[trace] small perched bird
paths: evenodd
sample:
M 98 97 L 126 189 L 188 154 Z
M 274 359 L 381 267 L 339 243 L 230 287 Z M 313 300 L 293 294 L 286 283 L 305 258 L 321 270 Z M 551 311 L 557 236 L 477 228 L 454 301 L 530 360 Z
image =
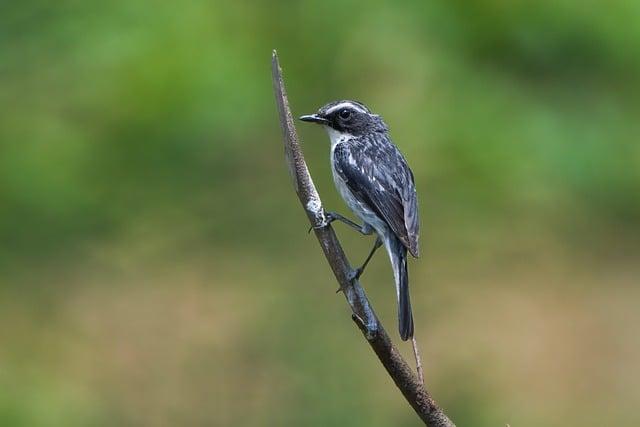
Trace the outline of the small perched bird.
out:
M 300 120 L 321 124 L 328 132 L 331 143 L 330 158 L 334 181 L 339 192 L 351 210 L 364 222 L 361 226 L 336 213 L 328 212 L 325 226 L 338 219 L 366 235 L 376 232 L 377 238 L 373 248 L 361 267 L 352 272 L 351 280 L 359 278 L 376 250 L 383 244 L 388 252 L 394 275 L 398 305 L 399 330 L 402 340 L 407 340 L 414 336 L 414 327 L 410 301 L 407 265 L 407 251 L 417 258 L 418 254 L 419 221 L 416 192 L 413 175 L 404 157 L 390 139 L 387 126 L 380 116 L 373 113 L 360 102 L 345 100 L 326 104 L 315 114 L 301 116 Z

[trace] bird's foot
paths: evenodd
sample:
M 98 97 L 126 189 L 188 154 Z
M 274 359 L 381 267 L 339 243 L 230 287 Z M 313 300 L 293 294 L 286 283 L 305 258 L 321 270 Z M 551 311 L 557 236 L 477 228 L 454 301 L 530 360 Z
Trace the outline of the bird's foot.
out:
M 347 279 L 351 282 L 352 282 L 358 279 L 364 271 L 362 267 L 360 267 L 355 269 L 351 269 L 347 274 Z
M 308 229 L 308 233 L 312 232 L 310 231 L 328 227 L 331 223 L 337 219 L 337 218 L 333 213 L 329 212 L 328 212 L 326 213 L 325 213 L 323 222 L 321 224 L 313 226 Z
M 363 271 L 363 267 L 358 267 L 360 268 L 352 269 L 348 272 L 347 271 L 346 277 L 349 282 L 352 282 L 358 279 L 361 275 Z M 343 291 L 343 287 L 341 285 L 336 291 L 336 293 Z

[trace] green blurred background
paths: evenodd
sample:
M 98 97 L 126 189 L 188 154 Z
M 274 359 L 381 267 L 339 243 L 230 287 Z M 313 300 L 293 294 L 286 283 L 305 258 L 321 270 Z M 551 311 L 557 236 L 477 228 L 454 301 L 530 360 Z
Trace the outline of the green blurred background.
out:
M 270 77 L 271 49 L 278 49 L 294 114 L 310 113 L 329 100 L 360 99 L 385 118 L 415 173 L 421 209 L 423 257 L 410 265 L 417 336 L 421 344 L 428 385 L 458 426 L 636 426 L 640 424 L 640 288 L 640 2 L 628 0 L 456 1 L 166 2 L 138 0 L 68 1 L 0 2 L 0 426 L 187 425 L 244 426 L 417 426 L 418 422 L 352 324 L 342 296 L 334 294 L 335 283 L 294 194 L 286 170 Z M 327 136 L 317 126 L 298 126 L 307 159 L 326 207 L 345 212 L 330 178 Z M 393 281 L 386 256 L 379 253 L 362 280 L 376 308 L 396 341 Z M 372 242 L 339 225 L 335 226 L 354 264 L 362 261 Z M 400 348 L 410 358 L 409 345 Z

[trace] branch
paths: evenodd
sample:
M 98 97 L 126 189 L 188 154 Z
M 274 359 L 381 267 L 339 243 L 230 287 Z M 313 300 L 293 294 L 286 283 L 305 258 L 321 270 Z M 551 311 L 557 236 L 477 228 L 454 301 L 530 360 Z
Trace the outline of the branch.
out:
M 455 427 L 428 392 L 394 345 L 374 312 L 364 291 L 357 280 L 350 281 L 346 275 L 351 268 L 340 244 L 331 226 L 320 227 L 325 221 L 325 215 L 320 198 L 311 177 L 300 147 L 285 89 L 277 54 L 274 49 L 272 59 L 272 70 L 273 86 L 283 135 L 286 160 L 296 193 L 312 225 L 325 256 L 351 308 L 353 319 L 388 373 L 405 398 L 425 424 L 430 427 Z
M 414 355 L 416 362 L 416 368 L 419 380 L 422 385 L 424 385 L 424 378 L 421 358 L 420 353 L 418 349 L 418 345 L 415 337 L 412 337 L 412 344 Z

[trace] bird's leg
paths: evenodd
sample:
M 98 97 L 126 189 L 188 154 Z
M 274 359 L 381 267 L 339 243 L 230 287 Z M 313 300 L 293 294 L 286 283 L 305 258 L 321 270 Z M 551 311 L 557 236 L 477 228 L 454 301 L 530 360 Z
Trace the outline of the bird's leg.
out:
M 378 235 L 371 251 L 361 267 L 351 271 L 348 277 L 350 281 L 357 279 L 361 276 L 369 262 L 378 248 L 382 245 L 382 241 Z
M 326 221 L 322 224 L 318 226 L 310 227 L 309 232 L 313 229 L 317 229 L 326 227 L 336 220 L 338 220 L 344 223 L 364 235 L 368 235 L 372 233 L 373 229 L 368 224 L 360 225 L 337 213 L 333 212 L 326 212 L 325 217 Z

